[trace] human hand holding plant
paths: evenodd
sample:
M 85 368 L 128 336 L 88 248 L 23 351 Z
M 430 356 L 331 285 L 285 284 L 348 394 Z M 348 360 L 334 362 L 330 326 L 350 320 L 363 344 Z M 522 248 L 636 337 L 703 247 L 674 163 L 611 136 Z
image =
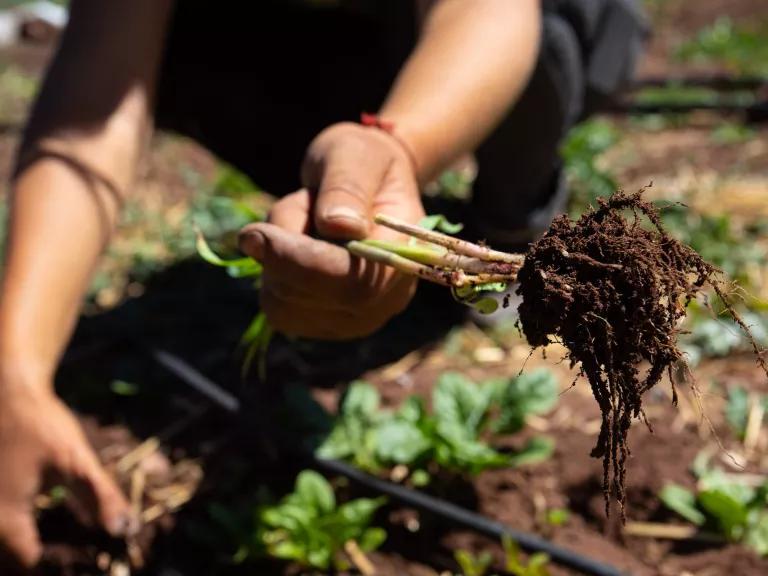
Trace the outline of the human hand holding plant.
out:
M 0 378 L 0 497 L 0 540 L 4 554 L 8 554 L 22 568 L 31 568 L 39 561 L 42 549 L 37 528 L 33 501 L 42 488 L 45 480 L 64 485 L 73 511 L 84 524 L 101 526 L 114 536 L 124 536 L 134 528 L 128 503 L 116 485 L 101 466 L 72 413 L 54 394 L 51 386 L 46 383 L 29 382 L 18 376 Z
M 379 130 L 350 123 L 341 123 L 329 127 L 312 142 L 307 152 L 302 172 L 304 188 L 283 198 L 271 210 L 268 223 L 251 224 L 242 230 L 240 239 L 241 249 L 264 265 L 261 292 L 262 308 L 273 328 L 288 335 L 327 339 L 343 339 L 363 336 L 375 331 L 406 306 L 414 293 L 416 280 L 384 265 L 359 258 L 331 242 L 369 238 L 392 242 L 403 238 L 398 232 L 373 224 L 373 214 L 382 213 L 414 224 L 424 216 L 415 170 L 408 152 L 396 138 Z

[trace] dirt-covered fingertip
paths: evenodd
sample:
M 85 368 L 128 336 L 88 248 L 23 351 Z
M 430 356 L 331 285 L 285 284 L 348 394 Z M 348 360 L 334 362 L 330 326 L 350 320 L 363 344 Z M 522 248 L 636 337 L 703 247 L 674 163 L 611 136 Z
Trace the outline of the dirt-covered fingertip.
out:
M 267 239 L 262 228 L 263 224 L 251 224 L 244 227 L 240 232 L 238 238 L 238 245 L 240 250 L 245 254 L 257 260 L 263 260 L 264 256 L 266 243 Z

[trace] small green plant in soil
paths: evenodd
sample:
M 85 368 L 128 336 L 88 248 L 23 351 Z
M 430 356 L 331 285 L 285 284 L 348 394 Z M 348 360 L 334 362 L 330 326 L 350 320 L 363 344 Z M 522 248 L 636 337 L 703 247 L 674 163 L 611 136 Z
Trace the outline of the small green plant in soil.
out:
M 666 506 L 693 524 L 711 532 L 719 534 L 730 541 L 744 544 L 764 556 L 768 555 L 768 481 L 758 486 L 751 485 L 742 480 L 738 474 L 727 474 L 718 469 L 710 468 L 705 458 L 699 457 L 694 465 L 694 472 L 697 477 L 697 485 L 694 491 L 676 484 L 667 484 L 658 496 Z
M 514 540 L 509 537 L 505 537 L 502 541 L 505 554 L 505 567 L 506 571 L 517 576 L 549 576 L 549 571 L 548 567 L 550 562 L 549 556 L 544 553 L 535 553 L 530 556 L 527 561 L 523 560 L 522 552 L 519 546 Z
M 484 551 L 478 554 L 474 554 L 468 550 L 460 549 L 454 552 L 454 558 L 461 570 L 461 576 L 486 576 L 487 573 L 493 562 L 493 556 L 489 551 Z
M 679 204 L 665 205 L 661 213 L 664 227 L 678 240 L 694 249 L 701 257 L 721 270 L 730 280 L 748 288 L 751 284 L 750 270 L 764 266 L 768 259 L 768 249 L 760 241 L 765 232 L 763 224 L 759 222 L 743 227 L 737 227 L 728 214 L 705 214 Z
M 426 472 L 433 465 L 450 472 L 475 474 L 489 468 L 531 464 L 547 459 L 554 449 L 551 440 L 544 437 L 533 437 L 519 452 L 508 454 L 495 450 L 485 440 L 490 436 L 519 432 L 524 426 L 528 415 L 547 413 L 557 400 L 557 382 L 549 371 L 539 370 L 512 378 L 493 379 L 477 384 L 458 373 L 448 372 L 439 377 L 432 395 L 432 413 L 428 412 L 422 398 L 416 396 L 408 397 L 397 411 L 381 410 L 378 390 L 364 382 L 353 383 L 341 403 L 339 414 L 331 432 L 317 452 L 320 457 L 345 459 L 366 470 L 376 472 L 398 465 L 407 467 L 412 483 L 425 484 L 429 478 Z
M 373 499 L 357 499 L 342 503 L 337 502 L 333 488 L 325 478 L 312 471 L 302 471 L 297 478 L 294 491 L 286 496 L 279 503 L 262 507 L 256 512 L 257 528 L 252 542 L 238 553 L 238 559 L 242 561 L 250 557 L 266 556 L 293 562 L 303 568 L 312 568 L 324 571 L 350 569 L 350 563 L 344 553 L 345 545 L 353 541 L 362 552 L 370 552 L 378 548 L 387 537 L 384 529 L 370 526 L 375 513 L 385 502 L 383 498 Z
M 749 75 L 768 75 L 768 24 L 764 23 L 750 26 L 736 25 L 729 17 L 721 17 L 713 24 L 703 29 L 691 40 L 682 44 L 678 49 L 676 54 L 679 59 L 685 62 L 712 63 L 724 65 L 733 72 Z
M 505 537 L 502 541 L 505 556 L 504 567 L 505 572 L 517 576 L 549 576 L 549 569 L 550 557 L 544 553 L 534 553 L 526 561 L 518 544 L 509 537 Z M 486 551 L 476 555 L 466 550 L 457 550 L 454 554 L 454 558 L 462 571 L 460 576 L 486 576 L 493 562 L 493 556 Z
M 571 512 L 566 508 L 553 508 L 546 511 L 544 515 L 544 519 L 547 525 L 554 527 L 559 527 L 567 524 L 571 516 Z
M 584 122 L 572 129 L 561 148 L 561 152 L 570 189 L 570 212 L 576 216 L 595 203 L 597 197 L 609 195 L 618 188 L 615 179 L 608 169 L 599 164 L 601 156 L 619 142 L 620 134 L 610 121 L 603 119 L 596 119 Z

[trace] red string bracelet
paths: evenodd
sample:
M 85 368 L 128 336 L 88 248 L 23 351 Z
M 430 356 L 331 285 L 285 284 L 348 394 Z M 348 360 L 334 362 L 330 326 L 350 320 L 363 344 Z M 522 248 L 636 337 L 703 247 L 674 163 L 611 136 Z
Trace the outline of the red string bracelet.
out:
M 392 134 L 394 130 L 394 122 L 383 120 L 377 115 L 364 112 L 361 115 L 360 123 L 365 126 L 377 128 L 386 132 Z
M 379 115 L 362 112 L 360 120 L 361 125 L 378 129 L 392 136 L 400 145 L 406 153 L 410 161 L 415 174 L 418 174 L 418 164 L 410 146 L 395 132 L 395 123 L 382 119 Z

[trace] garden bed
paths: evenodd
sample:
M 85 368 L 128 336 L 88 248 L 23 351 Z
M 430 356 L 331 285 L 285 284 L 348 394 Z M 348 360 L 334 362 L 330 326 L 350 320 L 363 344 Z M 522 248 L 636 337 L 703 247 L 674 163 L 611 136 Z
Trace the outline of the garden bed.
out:
M 694 370 L 705 412 L 688 386 L 679 385 L 680 405 L 674 408 L 668 382 L 647 393 L 644 406 L 653 434 L 640 421 L 631 426 L 627 472 L 627 524 L 623 527 L 617 508 L 605 516 L 601 460 L 589 458 L 602 418 L 588 387 L 562 360 L 565 351 L 550 345 L 544 359 L 511 330 L 486 332 L 457 322 L 462 310 L 423 287 L 418 309 L 379 338 L 350 346 L 290 346 L 278 339 L 270 352 L 269 387 L 240 379 L 236 343 L 255 306 L 250 286 L 188 262 L 163 270 L 167 265 L 190 256 L 190 236 L 171 250 L 162 239 L 185 228 L 189 212 L 215 212 L 207 197 L 224 175 L 210 156 L 186 142 L 161 139 L 145 171 L 136 204 L 149 218 L 128 220 L 102 271 L 111 282 L 95 286 L 88 312 L 73 345 L 73 356 L 60 375 L 60 391 L 79 412 L 94 447 L 149 522 L 138 538 L 127 544 L 78 527 L 52 495 L 39 501 L 46 552 L 45 574 L 60 576 L 139 574 L 166 576 L 191 576 L 312 573 L 282 562 L 254 557 L 241 565 L 233 561 L 259 507 L 289 493 L 303 462 L 285 448 L 286 423 L 275 412 L 286 385 L 306 386 L 320 405 L 334 413 L 347 383 L 358 376 L 377 386 L 385 409 L 395 409 L 414 394 L 429 399 L 441 374 L 454 370 L 477 382 L 546 367 L 557 379 L 560 394 L 551 412 L 529 417 L 523 431 L 492 438 L 500 452 L 520 450 L 531 437 L 545 435 L 554 441 L 554 454 L 537 464 L 481 471 L 478 475 L 436 473 L 425 491 L 521 531 L 537 534 L 575 552 L 636 575 L 753 576 L 768 574 L 768 560 L 743 545 L 713 540 L 663 504 L 658 495 L 671 482 L 693 490 L 697 483 L 691 468 L 701 451 L 711 454 L 711 463 L 728 472 L 760 478 L 768 474 L 768 424 L 746 435 L 735 427 L 727 399 L 740 389 L 749 397 L 768 394 L 768 383 L 752 356 L 716 346 L 720 358 L 704 358 Z M 684 201 L 705 215 L 724 207 L 731 215 L 720 251 L 710 251 L 743 273 L 754 293 L 766 294 L 765 232 L 745 233 L 768 203 L 768 176 L 764 168 L 766 128 L 736 129 L 718 117 L 698 115 L 678 118 L 620 120 L 611 124 L 621 137 L 594 164 L 631 190 L 654 181 L 651 197 Z M 498 568 L 505 560 L 501 543 L 390 501 L 375 514 L 374 525 L 387 528 L 387 542 L 366 557 L 380 575 L 461 573 L 454 554 L 462 550 L 476 557 L 490 551 Z M 712 0 L 693 6 L 677 0 L 654 4 L 660 24 L 642 72 L 652 74 L 729 69 L 710 65 L 670 64 L 669 51 L 720 15 L 731 13 L 737 23 L 768 15 L 756 2 Z M 155 364 L 149 351 L 156 346 L 171 349 L 245 402 L 242 419 L 230 416 Z M 40 48 L 6 55 L 17 59 L 19 73 L 38 73 L 48 53 Z M 338 497 L 345 499 L 378 496 L 339 477 L 330 477 Z M 0 172 L 7 173 L 17 134 L 0 134 Z M 688 528 L 687 537 L 672 539 L 661 535 L 669 526 Z M 25 94 L 10 94 L 15 123 Z M 147 222 L 163 223 L 165 234 L 146 235 Z M 124 335 L 110 347 L 91 348 L 116 332 Z M 397 469 L 378 470 L 379 477 L 400 480 Z M 575 574 L 569 569 L 550 565 L 551 575 Z M 755 256 L 741 253 L 746 246 L 764 251 Z M 728 339 L 722 332 L 714 344 Z

